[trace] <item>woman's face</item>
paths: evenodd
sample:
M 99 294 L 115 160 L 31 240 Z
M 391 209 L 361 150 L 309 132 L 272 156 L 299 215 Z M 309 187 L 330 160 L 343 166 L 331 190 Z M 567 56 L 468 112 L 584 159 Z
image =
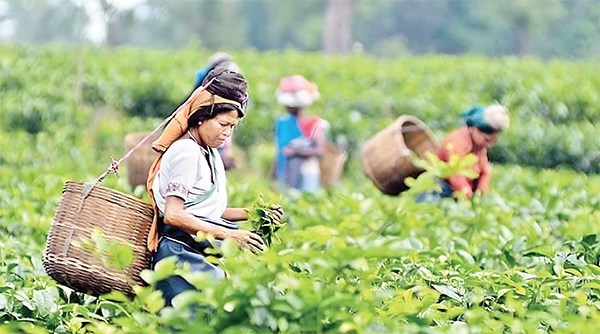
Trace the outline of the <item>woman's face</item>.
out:
M 238 111 L 234 109 L 229 111 L 220 113 L 211 119 L 205 120 L 197 127 L 197 134 L 203 144 L 213 148 L 217 148 L 223 145 L 226 139 L 231 136 L 233 131 L 239 120 L 238 115 Z
M 471 136 L 475 147 L 489 149 L 497 140 L 501 132 L 496 132 L 489 134 L 483 132 L 476 127 L 472 127 Z

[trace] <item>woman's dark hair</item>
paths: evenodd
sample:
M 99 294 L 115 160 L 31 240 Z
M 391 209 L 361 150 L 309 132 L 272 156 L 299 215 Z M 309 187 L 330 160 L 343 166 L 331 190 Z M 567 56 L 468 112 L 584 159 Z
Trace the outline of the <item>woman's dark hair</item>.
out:
M 206 120 L 214 118 L 217 115 L 221 113 L 228 112 L 232 110 L 238 110 L 238 117 L 243 117 L 243 115 L 234 105 L 227 103 L 220 103 L 202 107 L 192 114 L 188 120 L 188 130 L 196 127 L 202 122 Z

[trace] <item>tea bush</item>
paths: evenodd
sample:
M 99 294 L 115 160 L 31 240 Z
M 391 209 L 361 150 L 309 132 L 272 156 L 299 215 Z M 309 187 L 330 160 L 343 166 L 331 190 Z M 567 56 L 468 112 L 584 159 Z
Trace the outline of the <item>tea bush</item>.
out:
M 543 61 L 534 59 L 437 56 L 379 59 L 363 55 L 340 57 L 289 51 L 260 53 L 248 52 L 233 54 L 249 82 L 250 98 L 249 114 L 234 139 L 245 151 L 252 145 L 273 141 L 273 122 L 286 111 L 276 103 L 275 94 L 278 82 L 283 76 L 298 73 L 317 83 L 322 97 L 307 111 L 320 115 L 332 123 L 333 140 L 348 147 L 351 155 L 356 156 L 365 140 L 404 113 L 419 117 L 440 136 L 461 125 L 458 119 L 460 112 L 476 104 L 488 104 L 497 101 L 509 107 L 513 122 L 509 131 L 490 155 L 492 161 L 545 167 L 568 166 L 576 170 L 598 173 L 595 154 L 599 149 L 600 130 L 594 125 L 600 117 L 600 79 L 597 74 L 597 64 L 587 62 Z M 211 54 L 209 50 L 186 49 L 165 51 L 128 48 L 109 50 L 88 47 L 78 53 L 73 49 L 50 47 L 35 49 L 19 46 L 4 46 L 1 51 L 3 68 L 8 70 L 0 77 L 1 97 L 0 106 L 4 129 L 28 127 L 22 124 L 38 121 L 22 111 L 29 98 L 46 102 L 40 109 L 44 115 L 60 104 L 69 106 L 61 115 L 62 122 L 68 122 L 73 115 L 79 115 L 82 107 L 76 108 L 76 86 L 80 80 L 82 100 L 91 107 L 114 109 L 125 115 L 160 118 L 168 116 L 190 93 L 195 72 Z M 536 146 L 535 159 L 525 146 Z M 30 132 L 42 131 L 39 125 L 30 125 Z M 83 75 L 78 76 L 76 65 L 81 62 Z M 535 139 L 522 140 L 531 132 L 536 133 Z M 584 147 L 582 151 L 573 142 L 581 143 Z

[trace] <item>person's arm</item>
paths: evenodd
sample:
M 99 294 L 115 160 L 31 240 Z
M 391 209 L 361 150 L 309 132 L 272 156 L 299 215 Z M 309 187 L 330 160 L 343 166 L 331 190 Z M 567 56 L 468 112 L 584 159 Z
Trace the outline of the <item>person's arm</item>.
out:
M 249 210 L 249 208 L 226 208 L 224 212 L 221 217 L 230 221 L 237 221 L 246 220 L 248 219 L 247 210 Z
M 491 179 L 492 173 L 491 169 L 487 160 L 487 158 L 484 158 L 482 162 L 481 161 L 482 165 L 480 176 L 477 183 L 477 187 L 476 191 L 478 191 L 482 193 L 483 194 L 487 194 L 489 191 L 489 186 Z
M 221 217 L 230 221 L 237 221 L 246 220 L 249 218 L 247 212 L 251 210 L 251 208 L 227 208 Z M 283 210 L 281 205 L 272 205 L 271 208 L 274 214 L 274 218 L 276 218 L 279 222 L 283 217 Z
M 465 177 L 461 175 L 457 175 L 450 177 L 447 181 L 450 185 L 450 186 L 454 191 L 458 191 L 464 193 L 467 198 L 468 198 L 472 197 L 473 193 L 473 191 L 466 177 Z
M 225 239 L 229 238 L 233 239 L 240 248 L 247 248 L 251 249 L 249 245 L 261 250 L 264 248 L 264 243 L 261 237 L 249 231 L 243 230 L 236 230 L 224 228 L 213 224 L 202 221 L 184 210 L 184 200 L 176 196 L 169 196 L 166 198 L 164 223 L 170 225 L 192 234 L 199 232 L 205 232 L 213 235 L 218 239 Z
M 316 156 L 320 156 L 323 154 L 324 150 L 325 140 L 325 136 L 323 135 L 316 135 L 314 139 L 315 145 L 310 147 L 311 148 L 297 150 L 297 153 L 303 156 L 308 157 Z
M 287 148 L 287 155 L 293 155 L 297 154 L 305 157 L 320 156 L 322 155 L 325 149 L 326 136 L 326 121 L 320 120 L 315 126 L 314 132 L 312 135 L 312 140 L 315 144 L 308 148 L 302 149 Z

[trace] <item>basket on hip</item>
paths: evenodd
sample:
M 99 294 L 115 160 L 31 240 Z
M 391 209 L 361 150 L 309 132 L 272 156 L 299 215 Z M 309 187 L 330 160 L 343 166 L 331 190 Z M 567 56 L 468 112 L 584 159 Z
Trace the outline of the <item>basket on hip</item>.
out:
M 394 122 L 370 138 L 363 147 L 361 161 L 364 172 L 373 182 L 376 187 L 384 193 L 390 195 L 397 195 L 408 189 L 403 180 L 408 177 L 416 177 L 424 171 L 412 163 L 410 153 L 413 152 L 421 158 L 425 158 L 427 152 L 436 152 L 439 144 L 431 130 L 418 118 L 408 115 L 402 115 Z
M 84 198 L 85 187 L 92 187 L 92 184 L 73 181 L 68 181 L 63 188 L 63 197 L 54 217 L 43 256 L 43 264 L 46 271 L 53 279 L 80 292 L 98 295 L 115 290 L 132 295 L 132 285 L 145 285 L 139 275 L 141 271 L 150 267 L 151 255 L 146 246 L 147 238 L 153 218 L 153 210 L 150 204 L 145 203 L 136 198 L 111 189 L 94 185 L 88 196 Z M 82 246 L 91 241 L 95 232 L 101 230 L 104 240 L 108 243 L 128 246 L 131 251 L 132 261 L 122 268 L 112 266 L 110 261 L 106 262 L 100 258 L 107 254 L 94 254 L 93 250 Z

